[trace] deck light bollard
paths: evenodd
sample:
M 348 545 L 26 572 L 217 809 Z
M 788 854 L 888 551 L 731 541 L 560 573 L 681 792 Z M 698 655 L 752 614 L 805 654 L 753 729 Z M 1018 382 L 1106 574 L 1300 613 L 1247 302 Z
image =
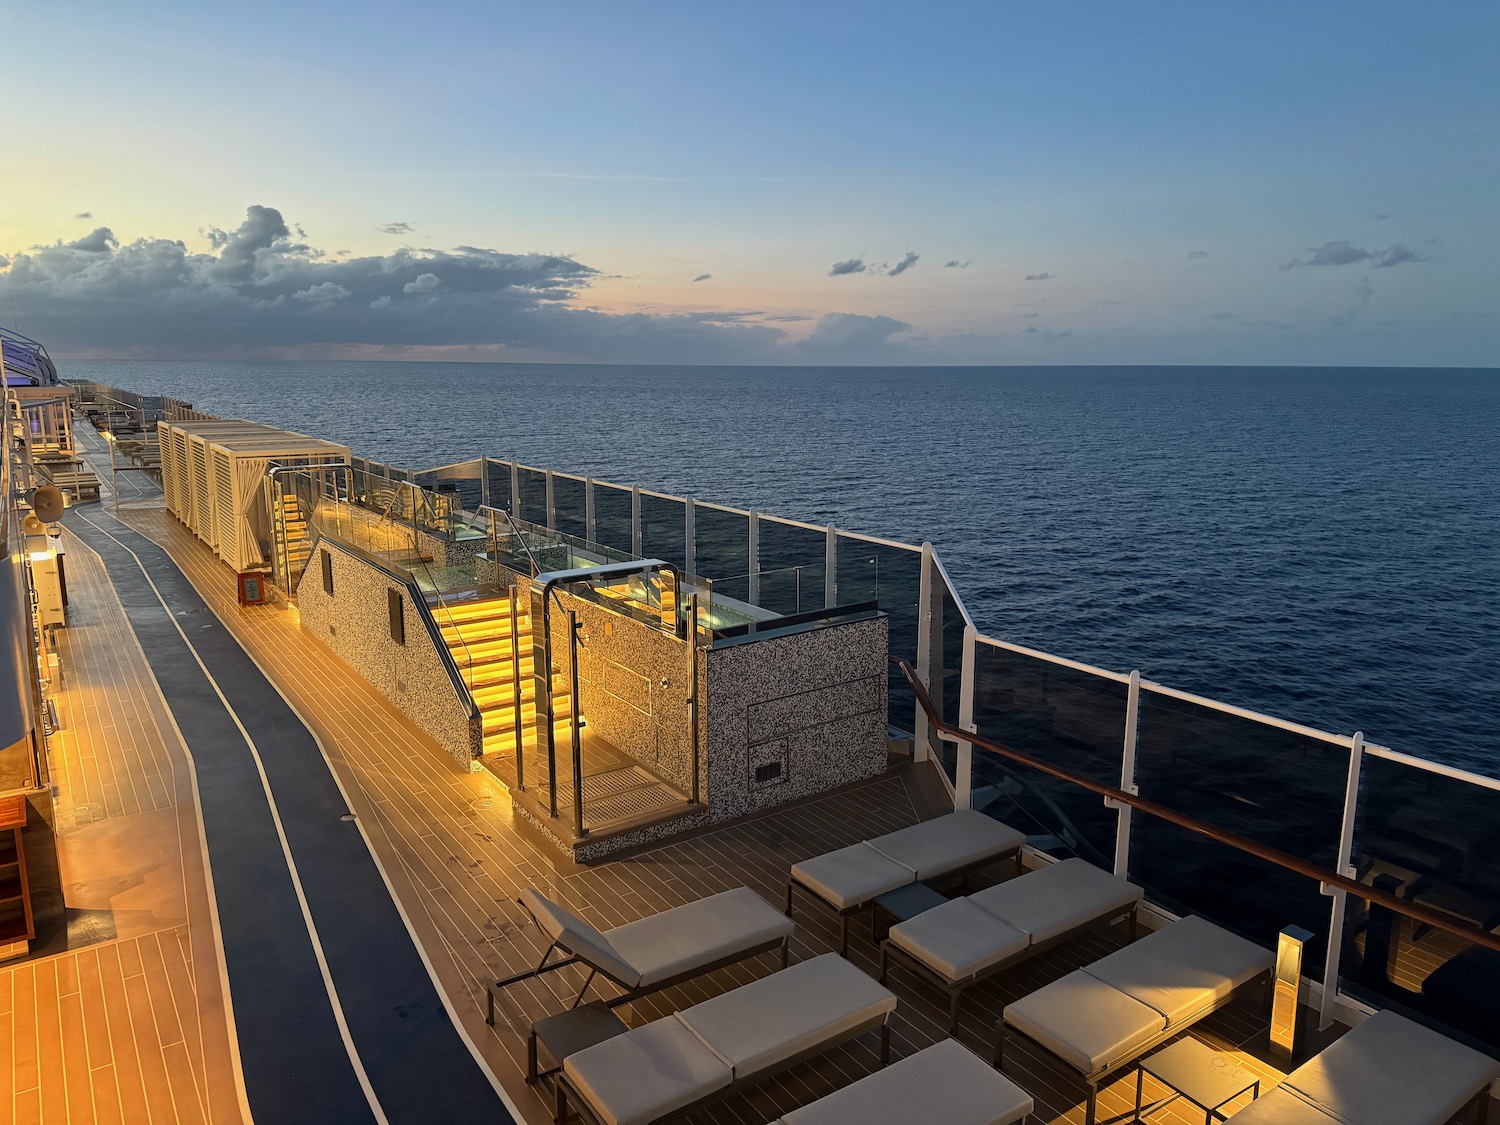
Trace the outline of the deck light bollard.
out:
M 588 834 L 583 821 L 583 778 L 582 769 L 578 662 L 579 624 L 577 611 L 569 609 L 567 615 L 569 630 L 570 680 L 570 693 L 571 711 L 570 726 L 573 769 L 573 787 L 575 834 L 580 839 Z
M 1311 932 L 1299 926 L 1289 925 L 1278 934 L 1271 1003 L 1270 1048 L 1273 1060 L 1279 1068 L 1290 1071 L 1293 1067 L 1304 945 L 1315 937 Z

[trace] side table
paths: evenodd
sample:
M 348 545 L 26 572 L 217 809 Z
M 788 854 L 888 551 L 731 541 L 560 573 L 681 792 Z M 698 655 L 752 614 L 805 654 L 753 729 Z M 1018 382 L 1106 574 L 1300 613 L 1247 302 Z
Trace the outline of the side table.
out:
M 604 1001 L 596 1001 L 533 1023 L 528 1039 L 527 1084 L 534 1084 L 559 1072 L 566 1057 L 626 1032 L 629 1028 Z M 544 1047 L 556 1064 L 543 1071 L 539 1071 L 539 1046 Z M 564 1110 L 560 1080 L 557 1085 L 557 1107 L 554 1118 Z
M 1219 1108 L 1252 1088 L 1258 1099 L 1261 1077 L 1247 1069 L 1235 1057 L 1217 1051 L 1196 1039 L 1187 1036 L 1141 1061 L 1137 1074 L 1135 1121 L 1141 1121 L 1143 1076 L 1149 1074 L 1160 1081 L 1205 1112 L 1205 1125 L 1211 1125 Z
M 871 917 L 872 940 L 879 942 L 882 937 L 888 936 L 890 926 L 910 919 L 947 901 L 947 898 L 926 884 L 918 882 L 909 884 L 879 896 L 874 900 Z M 882 919 L 886 922 L 884 935 L 879 932 Z

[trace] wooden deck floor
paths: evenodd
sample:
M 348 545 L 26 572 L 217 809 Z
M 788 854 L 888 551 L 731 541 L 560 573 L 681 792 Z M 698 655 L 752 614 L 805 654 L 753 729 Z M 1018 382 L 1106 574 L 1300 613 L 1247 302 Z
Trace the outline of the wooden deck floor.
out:
M 233 1122 L 241 1117 L 186 754 L 98 557 L 67 535 L 68 627 L 57 638 L 64 683 L 56 698 L 61 728 L 48 740 L 57 815 L 57 845 L 68 925 L 33 960 L 0 968 L 0 1122 L 88 1123 Z
M 534 886 L 603 927 L 615 926 L 729 887 L 750 886 L 772 902 L 781 902 L 788 868 L 795 861 L 915 822 L 930 813 L 910 772 L 890 773 L 852 790 L 588 868 L 560 868 L 513 822 L 504 793 L 489 774 L 460 774 L 445 754 L 333 655 L 299 630 L 294 609 L 237 606 L 232 573 L 163 509 L 132 508 L 124 518 L 166 548 L 317 735 L 413 928 L 466 1031 L 529 1121 L 548 1120 L 543 1098 L 522 1083 L 525 1022 L 565 1008 L 581 980 L 565 971 L 510 991 L 495 1029 L 483 1024 L 486 982 L 536 964 L 544 945 L 514 900 L 523 887 Z M 694 1119 L 758 1125 L 870 1072 L 877 1065 L 874 1036 L 792 1069 Z M 1120 939 L 1101 935 L 1051 951 L 971 992 L 960 1021 L 959 1038 L 978 1052 L 988 1051 L 995 1016 L 1005 1003 L 1103 954 Z M 1082 1122 L 1083 1086 L 1072 1074 L 1035 1050 L 1020 1047 L 1006 1070 L 1036 1097 L 1042 1122 Z M 945 1036 L 946 1006 L 932 989 L 899 975 L 892 983 L 901 1000 L 892 1038 L 898 1058 Z M 653 1019 L 762 975 L 773 966 L 766 963 L 736 966 L 635 1004 L 627 1016 L 632 1023 Z M 1249 1052 L 1265 1042 L 1261 1016 L 1237 1004 L 1202 1022 L 1194 1034 L 1237 1053 L 1273 1083 L 1280 1075 Z M 801 959 L 837 949 L 837 920 L 823 911 L 799 910 L 792 957 Z M 1128 1120 L 1134 1097 L 1134 1073 L 1126 1070 L 1101 1096 L 1100 1123 Z M 857 925 L 849 956 L 859 967 L 876 972 L 876 950 L 865 929 Z M 1197 1122 L 1191 1107 L 1177 1102 L 1148 1117 L 1151 1122 Z M 1164 1093 L 1147 1082 L 1148 1099 Z

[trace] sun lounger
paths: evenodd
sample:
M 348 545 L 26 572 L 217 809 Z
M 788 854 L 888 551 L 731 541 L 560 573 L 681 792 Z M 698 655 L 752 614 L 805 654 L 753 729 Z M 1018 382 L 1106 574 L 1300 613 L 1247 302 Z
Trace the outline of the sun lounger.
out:
M 607 1003 L 612 1007 L 713 970 L 780 947 L 784 968 L 794 923 L 749 888 L 733 889 L 603 932 L 528 887 L 518 900 L 552 941 L 536 968 L 497 982 L 489 992 L 487 1022 L 493 1023 L 496 990 L 574 964 L 585 964 L 590 971 L 572 1006 L 577 1007 L 597 974 L 605 976 L 625 992 Z M 548 962 L 558 948 L 569 955 L 564 959 Z
M 1007 1033 L 1021 1034 L 1081 1073 L 1089 1088 L 1085 1125 L 1094 1125 L 1098 1084 L 1105 1077 L 1229 1002 L 1239 989 L 1255 982 L 1267 982 L 1274 961 L 1271 953 L 1200 918 L 1187 916 L 1006 1006 L 997 1028 L 996 1066 L 1002 1065 Z
M 1485 1121 L 1490 1083 L 1500 1076 L 1500 1062 L 1389 1011 L 1377 1012 L 1292 1073 L 1280 1085 L 1234 1116 L 1235 1125 L 1331 1125 L 1443 1125 L 1467 1110 L 1480 1125 Z
M 633 1029 L 563 1058 L 557 1116 L 565 1118 L 569 1103 L 594 1125 L 647 1125 L 692 1109 L 879 1027 L 882 1063 L 888 1057 L 890 1016 L 897 998 L 858 969 L 835 954 L 826 954 L 801 963 L 674 1014 Z
M 1129 918 L 1133 940 L 1135 913 L 1142 896 L 1141 888 L 1075 857 L 1044 867 L 969 896 L 953 899 L 894 926 L 881 946 L 881 981 L 885 982 L 890 962 L 917 971 L 948 990 L 950 998 L 950 1034 L 955 1030 L 962 991 L 1000 971 L 1094 927 Z
M 919 1122 L 933 1122 L 942 1125 L 1020 1125 L 1034 1109 L 1033 1099 L 1022 1089 L 954 1040 L 946 1039 L 778 1119 L 781 1125 L 912 1125 Z
M 895 832 L 795 864 L 788 883 L 786 913 L 792 915 L 793 888 L 798 888 L 835 911 L 841 918 L 841 952 L 847 952 L 849 916 L 871 903 L 876 897 L 906 885 L 969 871 L 994 861 L 1019 856 L 1025 835 L 982 813 L 969 810 L 958 810 Z

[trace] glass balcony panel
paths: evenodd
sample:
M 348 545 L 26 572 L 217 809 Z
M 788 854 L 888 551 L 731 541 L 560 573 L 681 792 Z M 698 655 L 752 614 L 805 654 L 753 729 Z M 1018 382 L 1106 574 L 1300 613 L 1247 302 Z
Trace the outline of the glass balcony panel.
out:
M 761 603 L 765 608 L 784 614 L 812 611 L 824 607 L 826 580 L 826 531 L 804 527 L 760 515 L 758 543 L 760 569 L 766 572 L 795 570 L 799 577 L 790 587 L 783 583 L 762 584 Z
M 1358 880 L 1493 932 L 1500 924 L 1500 791 L 1478 783 L 1367 753 L 1364 757 L 1356 828 L 1355 867 Z M 1494 1054 L 1500 1047 L 1500 953 L 1350 896 L 1347 901 L 1340 990 L 1379 1007 L 1392 1007 Z
M 886 545 L 839 532 L 837 539 L 837 594 L 839 606 L 875 600 L 889 616 L 890 655 L 915 665 L 921 562 L 921 549 Z M 913 724 L 915 699 L 900 669 L 893 666 L 890 671 L 888 721 L 891 726 L 909 732 Z
M 695 556 L 693 569 L 698 575 L 711 579 L 746 574 L 749 570 L 749 514 L 695 503 L 694 512 Z
M 976 647 L 974 720 L 978 733 L 1013 749 L 1098 782 L 1119 785 L 1128 692 L 1127 684 L 982 642 Z M 1117 814 L 1104 806 L 1102 796 L 975 747 L 973 773 L 976 806 L 1029 835 L 1032 845 L 1055 856 L 1079 856 L 1107 870 L 1113 870 Z
M 964 635 L 966 621 L 957 601 L 938 572 L 937 577 L 942 586 L 937 604 L 941 617 L 936 630 L 941 650 L 935 654 L 936 678 L 930 686 L 930 693 L 936 710 L 945 721 L 956 725 L 959 720 Z M 938 760 L 953 783 L 957 780 L 956 746 L 952 741 L 938 740 L 936 750 Z
M 543 527 L 549 526 L 547 504 L 546 471 L 521 466 L 518 470 L 519 474 L 519 511 L 515 513 L 519 518 Z
M 594 486 L 596 527 L 595 538 L 597 542 L 633 557 L 633 538 L 632 495 L 631 490 L 596 482 Z
M 681 569 L 685 567 L 685 536 L 686 508 L 683 499 L 641 494 L 642 557 L 660 559 Z
M 582 541 L 588 541 L 586 480 L 554 473 L 553 486 L 556 530 Z
M 1334 866 L 1347 781 L 1349 750 L 1329 741 L 1143 688 L 1138 722 L 1137 781 L 1142 796 L 1181 813 L 1329 869 Z M 1320 972 L 1325 959 L 1331 902 L 1313 881 L 1150 816 L 1138 813 L 1133 819 L 1131 875 L 1156 900 L 1179 914 L 1197 913 L 1261 943 L 1273 946 L 1277 932 L 1289 924 L 1300 925 L 1319 937 L 1305 949 L 1304 965 L 1309 973 Z
M 510 511 L 513 505 L 511 463 L 489 458 L 483 463 L 488 483 L 488 502 L 490 506 L 501 510 Z

